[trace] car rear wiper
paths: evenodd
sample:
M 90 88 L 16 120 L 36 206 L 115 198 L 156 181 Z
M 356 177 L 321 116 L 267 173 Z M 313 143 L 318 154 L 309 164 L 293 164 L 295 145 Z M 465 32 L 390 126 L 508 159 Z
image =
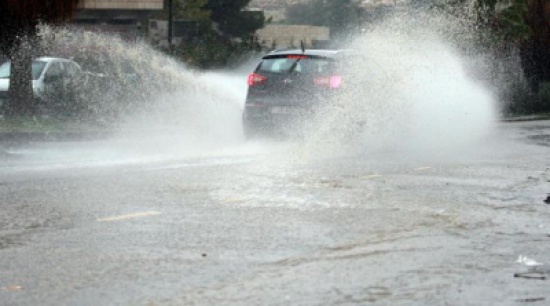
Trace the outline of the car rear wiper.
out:
M 289 74 L 293 73 L 301 59 L 305 58 L 303 57 L 299 57 L 290 67 L 288 71 L 288 75 Z M 305 53 L 305 45 L 303 39 L 300 43 L 301 47 L 302 55 L 306 54 Z
M 302 58 L 299 58 L 293 62 L 288 71 L 288 74 L 292 74 L 297 67 L 298 64 Z

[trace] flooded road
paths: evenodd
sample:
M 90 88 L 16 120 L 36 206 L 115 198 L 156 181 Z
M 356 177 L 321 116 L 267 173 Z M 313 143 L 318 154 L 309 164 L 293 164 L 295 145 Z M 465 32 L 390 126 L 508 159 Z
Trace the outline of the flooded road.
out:
M 376 149 L 329 155 L 314 151 L 320 147 L 281 141 L 237 141 L 186 152 L 156 150 L 161 144 L 141 146 L 127 141 L 71 143 L 34 143 L 2 147 L 0 171 L 0 305 L 367 305 L 520 305 L 524 303 L 543 305 L 550 300 L 547 266 L 550 262 L 550 206 L 543 202 L 549 192 L 550 121 L 499 123 L 493 135 L 478 145 L 459 154 L 408 154 L 404 151 Z M 521 254 L 545 265 L 532 267 L 516 262 Z M 528 270 L 534 278 L 521 277 Z

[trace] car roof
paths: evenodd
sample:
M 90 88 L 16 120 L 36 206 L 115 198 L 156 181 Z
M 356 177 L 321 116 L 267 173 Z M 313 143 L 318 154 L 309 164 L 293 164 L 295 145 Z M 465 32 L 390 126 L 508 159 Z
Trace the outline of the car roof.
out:
M 333 58 L 342 53 L 346 52 L 348 50 L 337 50 L 315 49 L 308 49 L 304 50 L 298 49 L 286 49 L 282 50 L 276 50 L 272 51 L 262 58 L 268 58 L 281 55 L 300 55 L 313 56 Z
M 71 61 L 69 60 L 64 58 L 50 57 L 40 57 L 35 59 L 37 61 L 50 62 L 55 60 L 62 61 Z

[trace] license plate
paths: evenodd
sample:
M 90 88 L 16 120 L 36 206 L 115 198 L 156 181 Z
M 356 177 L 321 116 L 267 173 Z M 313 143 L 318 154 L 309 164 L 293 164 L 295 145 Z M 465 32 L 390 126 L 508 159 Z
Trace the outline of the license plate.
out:
M 292 107 L 280 106 L 275 106 L 277 107 L 272 107 L 270 108 L 270 112 L 274 114 L 285 114 L 294 113 L 294 109 Z

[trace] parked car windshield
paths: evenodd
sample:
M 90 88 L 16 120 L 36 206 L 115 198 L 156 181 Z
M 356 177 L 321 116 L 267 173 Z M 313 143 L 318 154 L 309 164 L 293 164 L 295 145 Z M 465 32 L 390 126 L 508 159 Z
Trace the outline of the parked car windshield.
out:
M 47 63 L 42 61 L 33 61 L 32 66 L 32 76 L 33 80 L 37 80 L 39 78 Z M 11 63 L 9 62 L 5 62 L 4 64 L 0 65 L 0 78 L 9 78 L 10 76 L 11 67 Z
M 325 75 L 331 72 L 333 68 L 333 61 L 325 58 L 321 58 L 296 56 L 285 56 L 281 57 L 267 58 L 262 61 L 257 70 L 257 72 L 280 73 L 289 73 L 291 68 L 293 72 L 307 74 Z

